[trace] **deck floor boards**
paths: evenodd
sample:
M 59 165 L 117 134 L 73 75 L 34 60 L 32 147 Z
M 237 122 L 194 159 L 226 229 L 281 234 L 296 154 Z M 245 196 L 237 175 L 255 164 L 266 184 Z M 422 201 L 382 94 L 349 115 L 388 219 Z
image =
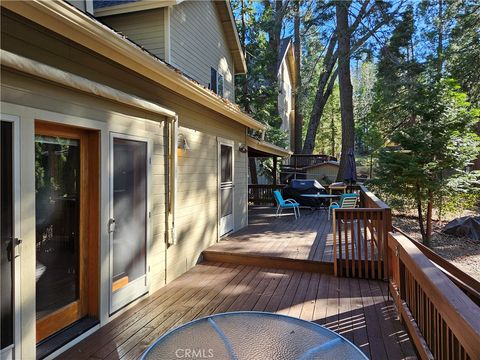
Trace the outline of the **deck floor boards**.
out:
M 138 359 L 142 353 L 152 342 L 171 328 L 206 315 L 227 311 L 254 310 L 278 312 L 316 322 L 338 332 L 353 342 L 372 359 L 403 359 L 414 356 L 412 345 L 402 326 L 392 312 L 393 303 L 387 294 L 387 283 L 357 279 L 336 278 L 331 275 L 237 265 L 204 262 L 198 265 L 156 293 L 137 304 L 73 348 L 61 355 L 60 359 Z
M 148 346 L 168 330 L 197 318 L 228 311 L 266 311 L 284 314 L 315 322 L 339 333 L 354 343 L 371 359 L 415 359 L 415 353 L 407 333 L 396 317 L 392 301 L 388 294 L 387 283 L 383 282 L 353 278 L 337 278 L 326 273 L 278 267 L 270 268 L 262 263 L 263 259 L 273 257 L 291 261 L 306 260 L 316 262 L 333 263 L 333 246 L 332 227 L 325 211 L 302 210 L 302 217 L 296 221 L 292 215 L 285 214 L 277 219 L 272 208 L 257 208 L 250 212 L 249 226 L 208 249 L 215 252 L 243 257 L 248 254 L 257 256 L 255 265 L 224 260 L 215 262 L 207 261 L 199 264 L 160 290 L 143 299 L 67 352 L 61 355 L 60 359 L 105 359 L 118 360 L 138 359 Z M 359 250 L 363 253 L 362 243 Z
M 333 241 L 331 220 L 328 220 L 326 210 L 313 211 L 308 209 L 301 209 L 302 216 L 296 220 L 293 215 L 287 212 L 282 214 L 279 218 L 275 217 L 274 208 L 262 207 L 256 207 L 249 210 L 249 226 L 223 239 L 218 243 L 210 247 L 205 251 L 211 252 L 250 255 L 257 255 L 296 260 L 307 260 L 320 262 L 333 263 Z

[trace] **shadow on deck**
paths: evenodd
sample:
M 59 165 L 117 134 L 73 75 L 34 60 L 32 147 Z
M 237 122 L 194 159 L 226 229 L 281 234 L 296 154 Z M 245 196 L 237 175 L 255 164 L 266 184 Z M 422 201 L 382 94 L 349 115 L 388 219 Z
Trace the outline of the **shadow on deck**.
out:
M 333 274 L 333 246 L 332 223 L 328 218 L 328 213 L 324 210 L 317 210 L 301 209 L 301 218 L 295 219 L 292 212 L 286 212 L 277 219 L 274 207 L 251 207 L 249 211 L 249 226 L 223 239 L 218 243 L 210 247 L 203 252 L 204 259 L 208 261 L 227 262 L 248 265 L 266 266 L 276 268 Z
M 250 226 L 224 239 L 204 252 L 204 261 L 156 292 L 144 298 L 67 352 L 61 355 L 60 359 L 138 359 L 148 346 L 170 329 L 195 319 L 217 313 L 233 311 L 264 311 L 284 314 L 315 322 L 341 334 L 356 345 L 371 359 L 414 359 L 416 355 L 409 336 L 397 317 L 392 299 L 388 293 L 388 283 L 382 281 L 334 277 L 328 269 L 333 269 L 333 251 L 331 224 L 325 211 L 302 210 L 302 217 L 296 221 L 293 216 L 285 215 L 277 219 L 272 208 L 252 208 L 250 212 Z M 211 261 L 211 257 L 222 260 Z
M 198 265 L 162 289 L 145 298 L 73 348 L 61 355 L 60 359 L 138 359 L 148 346 L 170 329 L 197 318 L 220 312 L 247 310 L 275 312 L 315 322 L 339 333 L 354 343 L 371 359 L 398 359 L 415 358 L 415 353 L 407 333 L 396 317 L 393 302 L 388 296 L 387 283 L 369 280 L 339 278 L 324 274 L 265 268 L 251 266 L 205 262 Z

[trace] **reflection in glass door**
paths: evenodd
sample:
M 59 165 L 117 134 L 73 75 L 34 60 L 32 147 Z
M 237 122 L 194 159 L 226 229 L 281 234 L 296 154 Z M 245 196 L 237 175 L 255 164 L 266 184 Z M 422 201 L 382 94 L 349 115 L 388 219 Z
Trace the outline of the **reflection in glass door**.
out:
M 223 236 L 233 231 L 234 227 L 233 204 L 234 197 L 233 156 L 233 148 L 232 144 L 220 142 L 219 145 L 219 172 L 220 184 L 219 195 L 220 199 L 219 204 L 220 208 L 219 229 L 219 236 Z
M 86 260 L 87 225 L 85 202 L 88 193 L 86 133 L 79 129 L 36 124 L 35 149 L 35 210 L 36 232 L 36 309 L 37 341 L 40 341 L 71 324 L 86 315 L 87 289 L 85 282 L 87 269 Z M 93 204 L 89 204 L 89 211 L 93 211 Z
M 111 217 L 109 226 L 111 253 L 111 311 L 114 312 L 148 291 L 147 270 L 147 246 L 148 232 L 147 199 L 148 157 L 148 142 L 137 138 L 112 136 L 111 147 L 113 157 L 112 161 L 111 198 Z

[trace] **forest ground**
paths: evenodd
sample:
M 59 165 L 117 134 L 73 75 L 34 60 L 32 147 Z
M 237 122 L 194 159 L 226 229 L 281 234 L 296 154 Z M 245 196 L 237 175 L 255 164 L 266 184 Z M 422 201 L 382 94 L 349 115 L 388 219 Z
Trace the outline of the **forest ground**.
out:
M 435 221 L 434 223 L 431 244 L 431 249 L 471 276 L 480 281 L 480 241 L 471 239 L 464 237 L 460 237 L 444 234 L 442 231 L 443 227 L 450 221 Z M 421 236 L 417 219 L 409 214 L 395 214 L 393 218 L 393 224 L 408 235 L 416 240 L 421 241 Z M 473 212 L 466 213 L 461 216 L 473 215 Z

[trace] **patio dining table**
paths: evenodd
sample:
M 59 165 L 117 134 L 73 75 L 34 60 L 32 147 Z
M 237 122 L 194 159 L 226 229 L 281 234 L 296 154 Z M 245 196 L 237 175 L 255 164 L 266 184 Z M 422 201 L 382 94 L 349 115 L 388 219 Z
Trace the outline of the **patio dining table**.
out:
M 240 311 L 213 315 L 192 321 L 168 332 L 152 344 L 143 354 L 142 359 L 208 358 L 213 359 L 266 359 L 292 360 L 307 359 L 367 359 L 363 352 L 342 336 L 318 324 L 292 317 L 273 313 Z
M 321 200 L 330 200 L 330 204 L 331 203 L 333 199 L 337 199 L 340 198 L 341 195 L 331 194 L 322 194 L 318 193 L 316 194 L 302 194 L 301 196 L 303 197 L 316 199 Z M 319 207 L 316 208 L 319 209 L 328 210 L 328 206 L 321 206 Z

